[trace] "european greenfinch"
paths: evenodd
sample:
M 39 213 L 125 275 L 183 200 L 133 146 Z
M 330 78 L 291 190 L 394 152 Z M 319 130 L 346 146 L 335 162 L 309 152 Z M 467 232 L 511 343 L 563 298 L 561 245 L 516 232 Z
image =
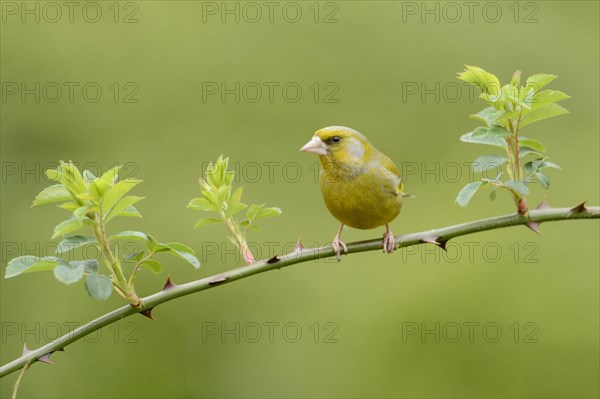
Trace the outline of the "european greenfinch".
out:
M 390 254 L 395 248 L 395 240 L 389 223 L 394 220 L 401 210 L 403 185 L 402 179 L 396 166 L 388 157 L 376 149 L 365 136 L 353 129 L 341 126 L 330 126 L 317 131 L 309 142 L 299 150 L 319 155 L 321 165 L 320 186 L 324 201 L 329 211 L 341 224 L 332 244 L 337 259 L 340 260 L 341 247 L 347 254 L 347 245 L 340 239 L 344 225 L 360 229 L 370 229 L 385 225 L 386 229 L 383 239 L 383 251 Z

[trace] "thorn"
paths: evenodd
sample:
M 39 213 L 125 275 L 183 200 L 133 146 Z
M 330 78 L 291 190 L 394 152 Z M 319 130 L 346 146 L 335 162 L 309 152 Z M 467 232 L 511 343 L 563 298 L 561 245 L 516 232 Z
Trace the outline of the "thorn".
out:
M 550 207 L 546 200 L 546 199 L 545 195 L 544 197 L 540 203 L 539 203 L 535 209 L 538 210 L 549 209 Z
M 301 242 L 301 237 L 300 235 L 294 247 L 294 250 L 298 252 L 302 251 L 305 248 Z
M 209 286 L 213 286 L 218 285 L 223 283 L 229 279 L 229 277 L 223 276 L 222 277 L 218 277 L 215 279 L 209 282 Z
M 278 255 L 276 255 L 271 258 L 267 260 L 267 264 L 272 264 L 280 261 L 280 259 L 276 256 Z
M 439 241 L 439 245 L 443 250 L 447 252 L 446 244 L 448 240 L 444 241 Z
M 24 356 L 30 353 L 31 352 L 27 347 L 26 343 L 24 343 L 23 347 L 22 356 Z
M 441 236 L 432 236 L 428 237 L 425 237 L 419 240 L 424 243 L 430 243 L 436 245 L 445 251 L 447 251 L 446 244 L 448 240 L 440 240 Z
M 148 308 L 150 309 L 146 309 L 140 312 L 139 313 L 144 316 L 152 320 L 156 320 L 155 319 L 152 314 L 152 310 L 155 308 Z
M 50 359 L 50 355 L 51 355 L 55 352 L 49 352 L 41 356 L 37 359 L 37 361 L 49 364 L 54 364 Z
M 163 288 L 162 291 L 166 291 L 173 288 L 177 287 L 177 285 L 173 283 L 170 279 L 170 276 L 168 276 Z
M 439 244 L 437 241 L 437 238 L 438 240 L 439 236 L 432 236 L 430 237 L 425 237 L 420 239 L 420 242 L 425 243 L 431 243 L 436 245 L 440 245 Z
M 585 203 L 588 201 L 585 201 L 572 208 L 571 209 L 570 211 L 572 214 L 579 213 L 587 212 L 587 208 L 585 207 Z
M 526 222 L 526 227 L 527 227 L 534 232 L 540 235 L 542 235 L 541 231 L 539 229 L 540 224 L 541 226 L 541 222 L 528 222 L 527 224 Z M 536 209 L 538 209 L 537 207 Z

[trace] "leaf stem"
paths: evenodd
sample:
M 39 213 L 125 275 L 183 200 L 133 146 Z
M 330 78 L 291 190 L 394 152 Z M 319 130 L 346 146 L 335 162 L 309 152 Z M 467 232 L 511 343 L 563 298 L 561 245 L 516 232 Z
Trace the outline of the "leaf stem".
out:
M 127 280 L 124 275 L 119 261 L 112 252 L 106 233 L 101 209 L 96 214 L 95 220 L 96 224 L 93 229 L 94 234 L 102 249 L 103 254 L 115 279 L 113 280 L 113 284 L 119 293 L 129 302 L 134 306 L 140 306 L 140 300 L 133 287 L 129 287 Z
M 236 221 L 231 218 L 227 218 L 225 212 L 221 210 L 219 213 L 221 217 L 224 221 L 226 226 L 230 233 L 233 237 L 236 242 L 239 249 L 247 264 L 251 264 L 255 262 L 254 257 L 249 248 L 245 239 L 244 234 L 241 233 L 239 226 Z
M 523 110 L 519 105 L 519 113 L 516 124 L 514 128 L 514 167 L 515 175 L 514 180 L 518 182 L 522 182 L 522 171 L 520 161 L 520 157 L 519 136 L 521 125 Z M 526 197 L 516 193 L 514 193 L 516 203 L 519 214 L 523 215 L 527 215 L 528 209 L 527 201 Z
M 506 149 L 508 158 L 507 165 L 507 173 L 510 179 L 516 180 L 515 159 L 515 153 L 514 146 L 515 142 L 513 139 L 515 130 L 515 127 L 512 119 L 508 119 L 508 129 L 513 135 L 505 137 L 505 141 L 507 145 Z M 513 109 L 512 105 L 507 103 L 505 106 L 506 112 L 513 112 Z M 515 195 L 513 192 L 513 198 Z
M 154 256 L 154 252 L 150 252 L 150 253 L 138 261 L 137 261 L 133 271 L 132 272 L 129 278 L 128 282 L 128 286 L 130 290 L 134 291 L 135 287 L 135 282 L 137 275 L 137 274 L 141 268 L 141 264 L 145 261 L 152 258 Z
M 24 374 L 29 368 L 30 366 L 30 361 L 26 362 L 21 371 L 13 387 L 12 399 L 16 399 L 17 398 L 18 390 Z
M 519 106 L 519 114 L 516 125 L 514 129 L 514 146 L 515 168 L 515 181 L 521 181 L 521 168 L 520 163 L 519 140 L 519 136 L 520 128 L 522 117 L 522 110 Z

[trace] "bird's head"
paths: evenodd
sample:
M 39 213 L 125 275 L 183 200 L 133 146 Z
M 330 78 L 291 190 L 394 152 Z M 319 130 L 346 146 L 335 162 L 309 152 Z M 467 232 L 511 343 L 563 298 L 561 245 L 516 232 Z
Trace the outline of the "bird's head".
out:
M 348 127 L 338 126 L 330 126 L 316 131 L 312 139 L 299 150 L 319 155 L 336 164 L 349 164 L 360 165 L 370 158 L 373 148 L 367 138 L 357 131 Z

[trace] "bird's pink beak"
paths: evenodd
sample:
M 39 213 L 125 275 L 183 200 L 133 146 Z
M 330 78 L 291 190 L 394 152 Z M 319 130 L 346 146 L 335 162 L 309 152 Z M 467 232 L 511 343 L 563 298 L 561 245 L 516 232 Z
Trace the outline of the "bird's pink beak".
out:
M 315 136 L 299 150 L 303 151 L 316 154 L 319 155 L 327 155 L 327 146 L 319 137 Z

